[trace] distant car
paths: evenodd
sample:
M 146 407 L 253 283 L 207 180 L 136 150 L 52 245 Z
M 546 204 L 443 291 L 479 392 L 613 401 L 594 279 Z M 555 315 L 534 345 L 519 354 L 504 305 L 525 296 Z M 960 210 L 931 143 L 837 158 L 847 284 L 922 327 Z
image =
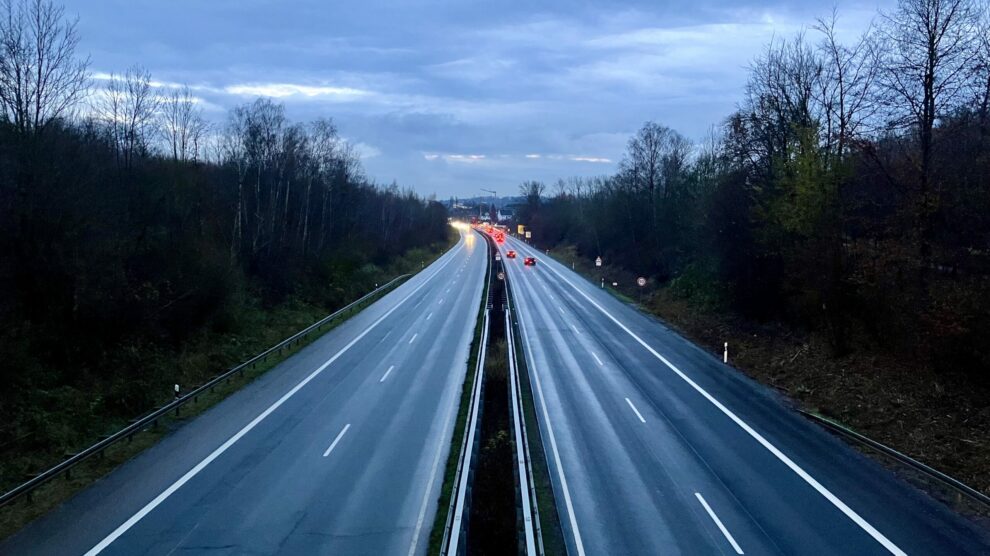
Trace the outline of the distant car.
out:
M 526 257 L 524 260 L 524 265 L 529 266 L 534 266 L 536 265 L 536 261 L 535 257 Z
M 516 258 L 516 252 L 513 250 L 508 250 L 506 253 L 506 257 L 509 258 Z

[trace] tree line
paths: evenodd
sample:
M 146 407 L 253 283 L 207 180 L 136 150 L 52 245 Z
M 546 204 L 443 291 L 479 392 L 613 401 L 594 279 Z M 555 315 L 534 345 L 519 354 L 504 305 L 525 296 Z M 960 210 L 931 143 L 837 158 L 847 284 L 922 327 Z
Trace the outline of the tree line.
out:
M 237 330 L 246 311 L 272 307 L 296 297 L 329 310 L 371 289 L 401 254 L 449 240 L 445 207 L 394 185 L 380 186 L 364 175 L 358 155 L 329 118 L 301 124 L 288 119 L 283 106 L 264 97 L 232 109 L 224 122 L 207 122 L 191 89 L 154 81 L 149 72 L 136 66 L 120 75 L 91 75 L 89 60 L 79 54 L 77 24 L 50 0 L 6 0 L 0 4 L 0 291 L 0 367 L 5 387 L 0 392 L 0 452 L 25 435 L 42 447 L 53 433 L 37 416 L 46 406 L 54 412 L 59 404 L 86 407 L 87 413 L 135 416 L 155 402 L 161 380 L 167 380 L 168 355 L 184 351 L 192 339 Z
M 648 122 L 631 138 L 617 174 L 595 178 L 560 180 L 549 192 L 542 182 L 525 182 L 520 191 L 527 198 L 518 215 L 544 245 L 572 244 L 586 257 L 602 256 L 639 274 L 647 275 L 700 302 L 726 307 L 756 319 L 784 319 L 823 335 L 837 354 L 869 344 L 921 354 L 942 369 L 987 379 L 990 359 L 984 339 L 990 331 L 990 10 L 984 0 L 900 0 L 894 10 L 880 13 L 857 41 L 840 42 L 836 12 L 791 38 L 773 40 L 752 64 L 745 92 L 736 109 L 698 145 L 659 123 Z

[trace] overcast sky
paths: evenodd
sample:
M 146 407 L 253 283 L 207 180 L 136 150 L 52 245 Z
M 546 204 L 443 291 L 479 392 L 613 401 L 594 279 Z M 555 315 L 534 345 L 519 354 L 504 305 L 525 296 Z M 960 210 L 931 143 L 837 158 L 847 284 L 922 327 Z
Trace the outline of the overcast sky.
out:
M 646 120 L 660 121 L 696 141 L 733 110 L 742 93 L 749 63 L 774 36 L 790 36 L 832 10 L 830 4 L 808 0 L 781 2 L 697 0 L 681 3 L 654 1 L 637 2 L 410 0 L 400 2 L 300 0 L 288 1 L 250 0 L 69 0 L 65 9 L 80 16 L 81 51 L 91 55 L 93 73 L 121 72 L 135 63 L 145 66 L 157 81 L 194 85 L 210 120 L 223 121 L 229 108 L 264 94 L 282 101 L 295 121 L 332 116 L 345 138 L 358 145 L 367 173 L 378 182 L 396 182 L 441 198 L 478 196 L 482 187 L 514 195 L 521 180 L 613 173 L 630 135 Z M 879 8 L 888 9 L 893 0 L 838 1 L 841 29 L 851 37 L 859 34 Z

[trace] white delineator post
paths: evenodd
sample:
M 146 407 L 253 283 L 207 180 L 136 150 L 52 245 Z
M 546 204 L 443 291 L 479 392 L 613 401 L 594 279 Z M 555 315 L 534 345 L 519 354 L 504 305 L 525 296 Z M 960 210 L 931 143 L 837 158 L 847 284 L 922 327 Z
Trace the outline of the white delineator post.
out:
M 728 344 L 726 341 L 724 344 L 723 363 L 727 364 L 728 360 Z

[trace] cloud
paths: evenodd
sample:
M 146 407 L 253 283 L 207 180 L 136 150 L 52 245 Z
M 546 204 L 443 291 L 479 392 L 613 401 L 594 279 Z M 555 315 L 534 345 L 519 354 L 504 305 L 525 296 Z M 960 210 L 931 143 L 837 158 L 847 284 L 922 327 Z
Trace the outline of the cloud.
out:
M 371 95 L 369 91 L 347 87 L 301 85 L 292 83 L 252 83 L 250 84 L 236 84 L 227 86 L 223 89 L 227 94 L 256 97 L 260 96 L 276 98 L 294 97 L 294 96 L 344 101 L 359 99 Z
M 637 0 L 622 0 L 605 5 L 563 0 L 542 0 L 510 6 L 502 2 L 464 4 L 455 0 L 402 0 L 383 10 L 373 3 L 354 2 L 339 10 L 327 10 L 321 0 L 294 0 L 274 12 L 269 2 L 225 0 L 126 3 L 64 0 L 68 12 L 80 14 L 81 48 L 103 69 L 119 73 L 137 62 L 150 70 L 158 87 L 177 87 L 186 82 L 214 120 L 222 121 L 226 110 L 260 95 L 277 99 L 297 122 L 331 116 L 355 146 L 371 179 L 421 187 L 444 196 L 484 187 L 511 194 L 524 179 L 552 181 L 561 176 L 606 174 L 623 155 L 629 137 L 647 120 L 660 122 L 698 140 L 734 109 L 741 97 L 750 63 L 772 37 L 789 36 L 831 10 L 816 0 L 695 0 L 687 4 Z M 839 0 L 840 31 L 854 37 L 874 13 L 855 0 Z M 93 75 L 96 81 L 110 79 L 107 71 Z M 895 0 L 876 0 L 888 7 Z
M 600 157 L 574 156 L 569 158 L 570 160 L 578 162 L 601 163 L 612 163 L 612 159 Z

